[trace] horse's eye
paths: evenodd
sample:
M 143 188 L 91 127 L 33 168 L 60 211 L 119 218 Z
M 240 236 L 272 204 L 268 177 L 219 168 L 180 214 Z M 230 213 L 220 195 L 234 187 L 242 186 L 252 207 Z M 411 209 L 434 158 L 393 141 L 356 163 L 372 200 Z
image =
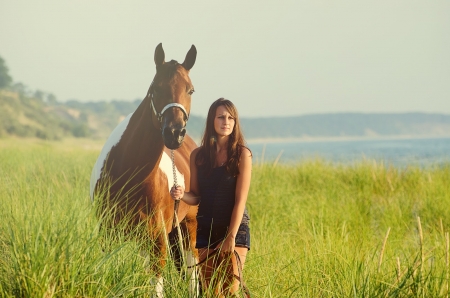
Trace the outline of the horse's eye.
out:
M 190 89 L 192 90 L 189 90 L 188 94 L 191 95 L 196 91 L 194 89 Z

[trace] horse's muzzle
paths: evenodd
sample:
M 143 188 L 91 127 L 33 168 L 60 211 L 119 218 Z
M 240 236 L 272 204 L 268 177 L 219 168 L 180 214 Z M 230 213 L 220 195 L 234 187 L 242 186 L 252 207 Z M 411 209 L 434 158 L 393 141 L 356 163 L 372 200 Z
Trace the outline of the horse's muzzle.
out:
M 177 149 L 181 146 L 184 139 L 184 137 L 186 133 L 186 128 L 184 127 L 178 127 L 180 128 L 174 127 L 165 127 L 162 132 L 162 134 L 165 146 L 170 149 L 174 149 L 173 150 Z

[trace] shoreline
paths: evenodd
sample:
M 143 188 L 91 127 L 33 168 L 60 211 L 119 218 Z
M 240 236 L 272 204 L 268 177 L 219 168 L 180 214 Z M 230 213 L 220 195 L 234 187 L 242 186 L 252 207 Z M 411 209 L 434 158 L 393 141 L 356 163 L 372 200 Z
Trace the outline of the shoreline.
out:
M 302 143 L 325 142 L 336 142 L 359 141 L 371 141 L 394 140 L 401 140 L 434 139 L 445 139 L 450 138 L 450 135 L 392 135 L 390 136 L 349 136 L 327 137 L 304 137 L 282 138 L 263 138 L 247 139 L 247 144 L 256 144 L 289 143 Z

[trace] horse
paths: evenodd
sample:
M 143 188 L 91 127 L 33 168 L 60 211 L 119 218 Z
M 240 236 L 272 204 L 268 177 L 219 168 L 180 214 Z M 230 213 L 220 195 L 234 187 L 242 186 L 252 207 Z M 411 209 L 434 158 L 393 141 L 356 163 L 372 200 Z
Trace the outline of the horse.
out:
M 90 189 L 91 200 L 99 200 L 100 213 L 112 213 L 111 226 L 123 223 L 131 229 L 138 226 L 144 226 L 144 230 L 155 245 L 150 247 L 160 260 L 153 267 L 157 277 L 155 289 L 157 298 L 163 296 L 161 271 L 165 264 L 167 253 L 167 235 L 173 230 L 174 204 L 169 192 L 175 181 L 189 191 L 190 181 L 189 160 L 191 151 L 197 146 L 193 140 L 186 132 L 186 126 L 189 116 L 194 88 L 189 76 L 190 69 L 194 66 L 197 54 L 196 48 L 193 44 L 181 64 L 174 60 L 165 63 L 165 55 L 161 42 L 155 49 L 154 58 L 156 73 L 145 97 L 136 110 L 123 120 L 113 131 L 107 140 L 92 170 Z M 180 222 L 180 227 L 188 236 L 188 246 L 191 252 L 195 251 L 195 240 L 197 208 L 180 201 L 176 214 Z M 169 150 L 173 150 L 175 165 L 173 168 Z M 191 259 L 191 265 L 195 260 Z

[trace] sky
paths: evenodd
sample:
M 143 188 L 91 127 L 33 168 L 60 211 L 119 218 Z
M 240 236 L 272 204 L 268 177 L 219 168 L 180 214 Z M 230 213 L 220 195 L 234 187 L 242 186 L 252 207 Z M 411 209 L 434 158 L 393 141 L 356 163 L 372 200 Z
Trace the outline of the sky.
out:
M 15 82 L 22 82 L 30 88 L 52 93 L 61 101 L 72 99 L 83 101 L 143 99 L 155 73 L 154 50 L 159 43 L 163 44 L 167 61 L 174 59 L 181 63 L 193 43 L 198 51 L 196 63 L 189 73 L 196 91 L 193 96 L 191 114 L 205 116 L 211 103 L 220 96 L 229 99 L 237 106 L 241 117 L 261 117 L 350 112 L 376 113 L 419 112 L 450 114 L 450 1 L 382 0 L 311 1 L 291 0 L 275 1 L 237 0 L 217 1 L 162 1 L 134 0 L 128 1 L 0 0 L 0 55 L 5 61 Z

